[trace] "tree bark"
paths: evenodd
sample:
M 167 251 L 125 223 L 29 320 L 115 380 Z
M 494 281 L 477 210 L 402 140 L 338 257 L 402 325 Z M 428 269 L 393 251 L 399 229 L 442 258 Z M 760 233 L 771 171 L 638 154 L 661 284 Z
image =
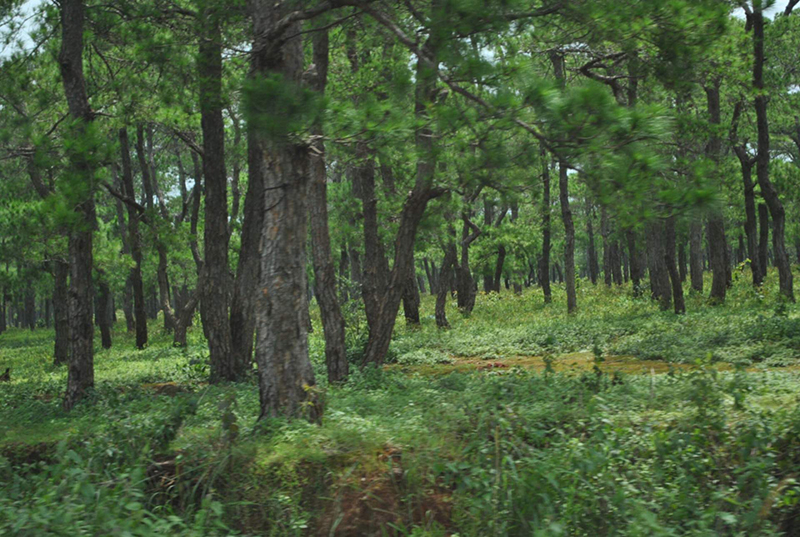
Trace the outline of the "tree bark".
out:
M 324 156 L 325 147 L 321 139 L 323 133 L 321 125 L 315 125 L 314 134 L 320 135 L 320 140 L 314 142 L 311 163 L 311 181 L 309 191 L 309 203 L 311 230 L 311 242 L 313 258 L 313 266 L 316 283 L 316 297 L 319 305 L 325 341 L 325 351 L 328 381 L 332 383 L 345 381 L 350 371 L 345 346 L 345 325 L 336 293 L 336 276 L 331 251 L 327 205 L 327 177 Z M 316 76 L 311 83 L 311 87 L 321 95 L 325 93 L 328 67 L 329 43 L 327 31 L 320 31 L 313 36 L 313 57 L 316 68 Z
M 675 314 L 681 314 L 685 313 L 685 304 L 681 281 L 676 265 L 675 253 L 676 249 L 675 224 L 675 216 L 671 216 L 666 219 L 664 226 L 664 231 L 665 253 L 664 258 L 672 288 L 672 295 Z
M 463 226 L 461 240 L 461 257 L 459 266 L 457 268 L 457 304 L 462 313 L 469 314 L 473 311 L 475 303 L 477 287 L 470 270 L 469 263 L 469 250 L 472 242 L 481 234 L 481 230 L 469 219 L 469 214 L 465 211 L 462 215 Z
M 542 146 L 540 150 L 540 157 L 542 161 L 542 207 L 541 211 L 542 217 L 542 252 L 539 263 L 539 282 L 543 290 L 544 302 L 547 304 L 552 302 L 552 296 L 550 282 L 551 220 L 550 193 L 550 171 L 545 148 Z
M 449 324 L 446 317 L 446 307 L 447 297 L 450 286 L 450 281 L 457 258 L 457 252 L 455 244 L 451 239 L 444 248 L 445 252 L 442 264 L 442 274 L 441 278 L 435 306 L 435 319 L 438 328 L 449 328 Z M 453 232 L 451 229 L 451 236 Z
M 385 296 L 382 300 L 378 324 L 375 331 L 371 329 L 363 360 L 362 366 L 368 364 L 381 365 L 388 350 L 403 290 L 402 283 L 413 266 L 413 257 L 414 243 L 418 226 L 423 216 L 429 200 L 443 193 L 441 189 L 433 188 L 433 179 L 436 161 L 434 150 L 434 134 L 429 124 L 418 128 L 415 138 L 418 155 L 415 185 L 405 201 L 395 244 L 395 258 Z M 422 62 L 418 62 L 416 73 L 415 114 L 419 120 L 428 120 L 427 109 L 434 101 L 436 75 Z M 437 55 L 436 33 L 432 33 L 423 46 L 426 56 L 435 63 Z M 440 291 L 450 286 L 438 285 Z M 441 278 L 445 277 L 444 270 Z
M 639 296 L 641 293 L 641 285 L 640 281 L 643 276 L 642 260 L 636 247 L 636 233 L 631 228 L 626 231 L 626 238 L 629 256 L 631 280 L 632 280 L 634 296 Z
M 672 302 L 671 295 L 671 286 L 667 268 L 665 263 L 666 255 L 665 247 L 662 235 L 663 227 L 657 222 L 649 222 L 646 226 L 646 239 L 648 251 L 648 257 L 651 287 L 653 298 L 659 301 L 660 306 L 662 310 L 669 310 Z
M 128 242 L 134 265 L 130 270 L 129 279 L 132 288 L 134 325 L 136 332 L 136 348 L 144 349 L 148 341 L 147 318 L 143 287 L 141 268 L 142 264 L 141 236 L 139 232 L 141 215 L 132 204 L 127 204 L 128 214 L 128 223 L 127 228 L 129 236 Z M 123 127 L 119 132 L 122 166 L 122 182 L 124 195 L 130 200 L 136 200 L 136 195 L 134 186 L 127 129 Z
M 765 63 L 764 46 L 764 20 L 761 2 L 754 2 L 752 14 L 747 16 L 752 23 L 754 48 L 753 85 L 756 95 L 754 100 L 758 135 L 757 143 L 756 172 L 762 195 L 772 218 L 775 261 L 778 269 L 780 291 L 785 299 L 794 302 L 793 281 L 791 266 L 785 244 L 785 209 L 769 176 L 770 156 L 770 139 L 767 109 L 769 97 L 764 88 L 763 72 Z
M 82 64 L 84 20 L 84 6 L 82 0 L 63 0 L 60 4 L 62 39 L 58 60 L 70 116 L 74 121 L 70 135 L 85 142 L 69 152 L 69 167 L 73 180 L 72 193 L 76 198 L 74 204 L 77 220 L 69 235 L 69 271 L 70 354 L 67 386 L 63 406 L 66 411 L 70 411 L 94 384 L 92 302 L 93 231 L 96 225 L 93 178 L 94 174 L 92 159 L 86 146 L 94 143 L 89 127 L 94 118 L 87 96 Z
M 110 295 L 108 284 L 101 278 L 97 284 L 98 291 L 95 308 L 95 316 L 101 332 L 101 344 L 104 349 L 112 348 L 111 325 L 111 316 L 108 308 Z
M 322 406 L 314 389 L 316 382 L 309 358 L 307 312 L 306 246 L 308 213 L 306 204 L 310 169 L 309 147 L 289 138 L 265 136 L 251 127 L 248 132 L 249 151 L 261 156 L 250 178 L 262 181 L 264 195 L 261 210 L 264 216 L 260 240 L 260 282 L 256 307 L 256 341 L 255 356 L 258 367 L 260 395 L 260 419 L 279 416 L 305 417 L 314 422 L 321 420 Z M 300 86 L 303 67 L 303 44 L 298 35 L 301 29 L 299 22 L 290 24 L 281 33 L 276 23 L 288 13 L 289 6 L 264 0 L 251 2 L 254 36 L 253 53 L 251 57 L 251 77 L 274 73 L 282 75 L 284 84 Z M 284 41 L 283 36 L 296 36 Z
M 699 293 L 703 293 L 703 257 L 702 234 L 702 227 L 699 219 L 693 219 L 690 225 L 690 270 L 691 288 Z
M 595 244 L 595 240 L 592 217 L 592 210 L 590 206 L 587 211 L 587 224 L 588 246 L 587 252 L 588 270 L 589 277 L 592 284 L 596 286 L 599 270 L 599 266 Z
M 713 276 L 710 297 L 711 303 L 724 303 L 727 287 L 727 271 L 726 254 L 727 244 L 725 233 L 724 221 L 720 210 L 715 208 L 709 213 L 707 228 L 707 238 L 710 250 L 710 263 Z M 705 88 L 709 118 L 712 129 L 717 128 L 721 123 L 720 100 L 720 84 L 719 79 L 715 79 Z M 720 172 L 721 140 L 719 136 L 712 132 L 706 147 L 706 154 L 714 162 L 717 179 L 721 182 Z
M 204 332 L 208 340 L 210 357 L 210 382 L 237 381 L 244 379 L 250 364 L 232 352 L 229 312 L 231 281 L 228 260 L 229 237 L 228 232 L 227 179 L 225 156 L 222 86 L 222 49 L 220 23 L 220 7 L 204 1 L 198 15 L 201 31 L 197 64 L 199 80 L 199 103 L 203 136 L 203 173 L 205 184 L 204 272 L 200 309 Z
M 69 264 L 59 259 L 52 260 L 52 267 L 54 280 L 53 301 L 53 307 L 55 331 L 54 358 L 54 365 L 59 365 L 67 363 L 69 359 L 70 346 L 69 323 L 68 294 L 68 286 Z

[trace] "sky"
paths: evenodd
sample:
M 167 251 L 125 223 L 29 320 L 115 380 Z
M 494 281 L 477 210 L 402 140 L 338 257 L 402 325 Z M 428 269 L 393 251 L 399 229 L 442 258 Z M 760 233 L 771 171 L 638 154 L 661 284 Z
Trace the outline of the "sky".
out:
M 17 19 L 20 21 L 29 17 L 34 11 L 34 10 L 45 2 L 53 0 L 24 0 L 21 11 L 21 16 Z M 26 27 L 22 29 L 20 37 L 22 41 L 22 48 L 27 49 L 34 45 L 28 34 L 32 28 L 33 23 L 31 20 Z M 776 0 L 772 8 L 766 11 L 767 15 L 771 17 L 776 13 L 782 12 L 789 0 Z M 0 59 L 9 55 L 18 49 L 13 47 L 0 48 Z M 744 18 L 744 11 L 740 9 L 734 13 L 739 17 Z M 0 28 L 0 32 L 2 32 L 3 28 Z

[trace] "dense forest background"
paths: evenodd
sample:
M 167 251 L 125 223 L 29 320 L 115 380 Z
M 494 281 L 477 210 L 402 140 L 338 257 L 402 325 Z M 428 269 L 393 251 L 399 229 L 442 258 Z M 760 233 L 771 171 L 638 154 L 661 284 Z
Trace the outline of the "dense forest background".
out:
M 592 372 L 578 390 L 617 389 L 622 377 L 606 377 L 602 364 L 616 355 L 673 362 L 720 359 L 737 365 L 793 366 L 799 355 L 793 282 L 800 258 L 800 26 L 795 1 L 719 0 L 387 1 L 60 0 L 0 3 L 0 335 L 3 379 L 15 386 L 4 399 L 8 412 L 21 411 L 16 397 L 43 397 L 61 420 L 106 406 L 105 388 L 122 370 L 175 395 L 185 388 L 157 366 L 123 366 L 163 356 L 180 364 L 179 379 L 217 391 L 225 447 L 233 445 L 243 413 L 265 425 L 289 417 L 324 425 L 327 416 L 358 412 L 359 389 L 395 385 L 380 375 L 399 366 L 507 369 L 509 356 L 554 375 L 553 360 L 567 353 L 590 352 Z M 666 394 L 660 405 L 689 400 L 702 410 L 717 374 L 704 362 L 689 381 L 702 395 Z M 793 462 L 752 495 L 766 500 L 793 487 Z M 189 412 L 196 419 L 198 401 L 187 399 L 165 417 L 165 447 Z M 766 529 L 770 509 L 741 527 L 716 511 L 707 528 Z M 576 388 L 574 378 L 554 385 L 535 379 L 556 399 Z M 182 508 L 221 516 L 222 508 L 186 500 Z M 630 381 L 644 398 L 655 398 L 653 380 Z M 258 404 L 236 403 L 254 381 L 258 386 Z M 740 411 L 739 369 L 726 389 Z M 465 393 L 492 400 L 487 387 L 463 383 Z M 500 490 L 500 451 L 489 453 Z M 495 535 L 531 529 L 522 523 L 495 530 Z M 477 357 L 483 362 L 452 365 L 453 357 Z M 382 461 L 397 462 L 393 450 L 383 447 Z M 768 527 L 785 528 L 791 514 Z M 732 328 L 747 334 L 732 344 Z

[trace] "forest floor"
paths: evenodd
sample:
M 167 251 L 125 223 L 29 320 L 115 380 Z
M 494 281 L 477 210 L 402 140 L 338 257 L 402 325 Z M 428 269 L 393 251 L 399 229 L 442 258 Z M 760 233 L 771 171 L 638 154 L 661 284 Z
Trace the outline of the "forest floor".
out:
M 566 316 L 563 289 L 556 285 L 553 304 L 544 305 L 539 289 L 480 296 L 471 317 L 448 309 L 449 331 L 435 328 L 432 297 L 423 297 L 422 326 L 409 328 L 399 319 L 387 366 L 381 369 L 356 370 L 346 386 L 330 387 L 324 382 L 323 343 L 317 317 L 310 350 L 327 408 L 321 426 L 273 419 L 259 423 L 257 382 L 207 386 L 207 352 L 200 328 L 193 328 L 187 349 L 175 349 L 153 320 L 150 347 L 140 352 L 118 322 L 113 349 L 96 351 L 96 388 L 91 398 L 67 415 L 59 407 L 67 370 L 52 366 L 52 330 L 10 330 L 0 336 L 0 369 L 11 367 L 11 381 L 0 387 L 0 535 L 417 535 L 749 535 L 796 534 L 800 521 L 800 306 L 777 304 L 775 274 L 758 293 L 747 284 L 747 274 L 739 274 L 724 306 L 711 308 L 701 296 L 688 295 L 686 316 L 660 311 L 649 299 L 632 297 L 629 288 L 607 289 L 580 282 L 577 315 Z M 348 349 L 357 364 L 367 331 L 362 318 L 348 312 Z

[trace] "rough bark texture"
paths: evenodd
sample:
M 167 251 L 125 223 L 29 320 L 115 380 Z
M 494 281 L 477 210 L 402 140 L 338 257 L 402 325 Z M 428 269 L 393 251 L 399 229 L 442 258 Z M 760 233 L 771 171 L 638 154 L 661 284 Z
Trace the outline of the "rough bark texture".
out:
M 77 220 L 69 235 L 69 262 L 70 280 L 69 284 L 70 352 L 67 388 L 63 404 L 65 410 L 70 411 L 94 384 L 92 302 L 93 231 L 96 225 L 92 157 L 84 146 L 69 153 L 69 168 L 74 181 L 72 190 L 76 197 L 75 210 L 77 214 Z M 87 135 L 87 130 L 94 117 L 87 97 L 82 64 L 84 19 L 84 6 L 82 0 L 62 0 L 61 5 L 61 19 L 62 41 L 58 60 L 70 116 L 75 120 L 72 134 L 80 138 Z
M 699 220 L 696 218 L 691 221 L 690 228 L 690 272 L 691 286 L 692 290 L 701 293 L 703 292 L 703 258 L 702 235 L 702 227 Z
M 111 323 L 111 313 L 108 307 L 109 306 L 110 292 L 108 285 L 104 280 L 99 280 L 97 286 L 98 291 L 95 308 L 95 317 L 101 333 L 101 344 L 104 349 L 112 348 Z
M 148 339 L 146 310 L 141 270 L 142 261 L 141 238 L 139 228 L 140 220 L 142 216 L 132 203 L 127 204 L 128 212 L 128 223 L 127 228 L 129 236 L 128 242 L 134 265 L 130 270 L 129 281 L 132 289 L 133 303 L 133 315 L 136 334 L 136 348 L 143 349 L 147 344 Z M 130 200 L 136 200 L 134 185 L 127 129 L 123 127 L 119 132 L 122 166 L 122 182 L 124 195 Z
M 769 97 L 764 88 L 763 72 L 765 63 L 764 46 L 764 20 L 761 3 L 755 2 L 752 13 L 749 17 L 753 28 L 754 56 L 753 71 L 753 85 L 756 95 L 754 100 L 758 135 L 757 146 L 756 174 L 763 198 L 768 207 L 772 219 L 775 262 L 778 269 L 780 292 L 788 300 L 794 302 L 793 281 L 791 266 L 785 244 L 785 210 L 776 190 L 769 177 L 770 155 L 770 137 L 767 110 L 768 101 Z
M 306 251 L 308 213 L 306 205 L 310 167 L 309 147 L 287 138 L 267 138 L 250 127 L 248 134 L 249 149 L 260 156 L 257 170 L 251 173 L 251 180 L 262 180 L 264 221 L 261 232 L 259 288 L 256 309 L 256 343 L 255 356 L 258 366 L 261 418 L 280 416 L 298 417 L 303 416 L 313 421 L 321 420 L 322 408 L 314 389 L 315 380 L 308 349 Z M 282 32 L 276 28 L 276 22 L 286 15 L 289 6 L 259 0 L 251 3 L 254 34 L 251 75 L 257 76 L 269 73 L 281 73 L 286 84 L 300 85 L 303 68 L 303 50 L 299 23 L 290 24 Z M 283 35 L 295 37 L 286 41 L 280 40 Z
M 652 295 L 654 299 L 658 300 L 662 310 L 668 310 L 671 305 L 671 285 L 665 261 L 666 255 L 663 237 L 663 226 L 656 222 L 649 222 L 646 227 L 646 238 L 648 253 L 648 258 Z
M 205 181 L 204 271 L 200 310 L 204 333 L 208 339 L 210 358 L 210 382 L 237 381 L 245 377 L 250 364 L 231 352 L 231 332 L 229 316 L 229 293 L 231 282 L 228 261 L 228 243 L 227 177 L 225 161 L 223 109 L 222 94 L 222 48 L 218 6 L 203 4 L 198 14 L 202 32 L 200 40 L 197 66 L 200 83 L 199 97 L 203 138 L 203 174 Z
M 416 264 L 412 263 L 412 269 L 409 273 L 405 283 L 403 298 L 403 306 L 404 316 L 407 324 L 412 325 L 420 325 L 420 314 L 419 310 L 421 301 L 420 296 L 420 291 L 417 284 L 416 275 L 413 268 Z
M 331 383 L 344 381 L 348 377 L 349 369 L 345 347 L 345 325 L 336 293 L 336 276 L 331 251 L 327 206 L 327 177 L 324 156 L 324 143 L 320 140 L 314 143 L 314 150 L 311 159 L 311 181 L 309 189 L 309 205 L 311 229 L 311 242 L 313 258 L 313 266 L 316 283 L 316 295 L 319 306 L 325 340 L 325 351 L 328 379 Z M 311 83 L 311 88 L 323 95 L 326 88 L 329 46 L 327 30 L 316 33 L 313 40 L 313 55 L 316 68 L 316 76 Z M 322 134 L 322 126 L 315 126 L 315 134 Z
M 676 263 L 676 256 L 675 217 L 671 216 L 665 220 L 664 231 L 665 253 L 664 258 L 672 288 L 672 295 L 675 314 L 681 314 L 685 313 L 685 305 L 682 287 L 680 278 Z

